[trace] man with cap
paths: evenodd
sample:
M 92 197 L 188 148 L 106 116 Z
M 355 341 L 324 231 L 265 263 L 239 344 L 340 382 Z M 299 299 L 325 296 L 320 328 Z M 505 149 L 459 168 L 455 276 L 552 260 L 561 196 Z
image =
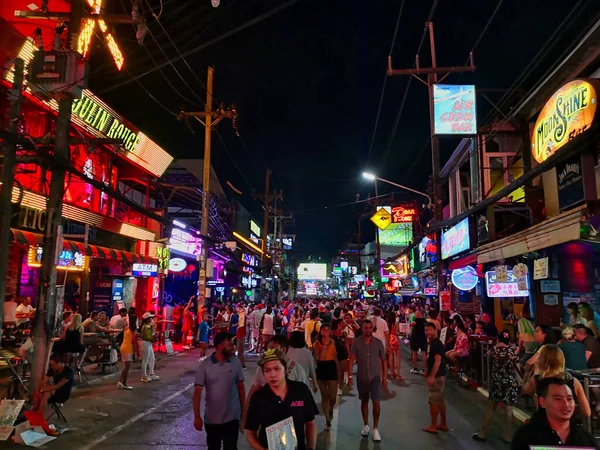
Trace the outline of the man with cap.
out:
M 195 380 L 195 388 L 193 396 L 194 420 L 194 428 L 199 431 L 206 428 L 206 438 L 208 450 L 220 450 L 222 445 L 224 450 L 237 450 L 238 432 L 243 432 L 240 422 L 245 398 L 245 392 L 243 371 L 240 361 L 234 355 L 233 335 L 226 332 L 219 332 L 214 339 L 215 353 L 201 361 Z M 206 393 L 204 420 L 201 416 L 201 399 L 203 389 Z
M 263 355 L 259 363 L 266 384 L 253 395 L 251 399 L 245 427 L 247 431 L 247 440 L 253 450 L 264 450 L 268 448 L 266 428 L 292 417 L 292 423 L 278 428 L 276 433 L 277 443 L 289 446 L 290 439 L 297 439 L 296 450 L 315 450 L 317 436 L 315 420 L 318 410 L 308 386 L 303 383 L 287 379 L 286 374 L 288 361 L 281 350 L 268 349 Z

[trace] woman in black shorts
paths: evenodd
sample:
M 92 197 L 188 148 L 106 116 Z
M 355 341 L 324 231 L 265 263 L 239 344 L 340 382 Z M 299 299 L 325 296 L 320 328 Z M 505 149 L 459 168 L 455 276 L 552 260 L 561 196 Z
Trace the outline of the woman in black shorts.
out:
M 321 393 L 322 402 L 321 403 L 323 413 L 326 419 L 325 431 L 330 431 L 333 412 L 337 397 L 339 366 L 337 358 L 336 346 L 334 341 L 330 335 L 330 329 L 329 325 L 323 324 L 320 329 L 318 339 L 314 344 L 314 349 L 317 362 L 316 372 L 318 385 Z

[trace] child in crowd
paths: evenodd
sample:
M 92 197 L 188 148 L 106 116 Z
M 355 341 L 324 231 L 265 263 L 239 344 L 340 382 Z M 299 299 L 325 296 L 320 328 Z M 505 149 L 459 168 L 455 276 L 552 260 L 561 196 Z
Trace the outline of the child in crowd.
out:
M 121 375 L 120 380 L 117 384 L 118 389 L 125 390 L 131 390 L 133 388 L 127 384 L 128 377 L 131 366 L 134 359 L 134 353 L 139 359 L 140 355 L 137 339 L 137 316 L 133 315 L 130 315 L 128 321 L 128 327 L 124 330 L 123 342 L 120 348 L 121 356 L 124 366 Z
M 143 315 L 142 330 L 141 328 L 143 357 L 142 360 L 142 369 L 143 375 L 141 381 L 146 382 L 155 381 L 160 379 L 160 377 L 154 374 L 155 358 L 153 347 L 154 340 L 155 342 L 153 322 L 154 323 L 155 316 L 150 313 L 146 313 Z

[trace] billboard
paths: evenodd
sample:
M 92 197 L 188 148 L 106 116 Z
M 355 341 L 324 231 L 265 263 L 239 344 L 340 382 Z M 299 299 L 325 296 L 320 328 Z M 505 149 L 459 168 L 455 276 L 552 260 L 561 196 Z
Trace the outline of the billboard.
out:
M 469 222 L 468 218 L 465 218 L 456 225 L 445 232 L 442 232 L 441 239 L 442 259 L 446 259 L 470 249 L 470 241 Z
M 496 271 L 489 271 L 485 273 L 486 280 L 487 294 L 488 297 L 528 297 L 529 293 L 528 289 L 522 290 L 519 289 L 517 277 L 514 275 L 512 270 L 507 270 L 507 282 L 498 282 L 496 278 Z M 526 282 L 528 288 L 528 278 L 525 277 Z
M 389 257 L 393 256 L 399 252 L 401 248 L 408 246 L 412 242 L 413 234 L 413 227 L 412 223 L 403 222 L 401 223 L 392 223 L 384 230 L 378 230 L 380 244 L 382 251 L 382 257 Z M 392 253 L 388 256 L 383 253 Z
M 437 84 L 433 86 L 434 106 L 434 133 L 437 135 L 472 135 L 477 133 L 475 85 L 447 85 Z
M 315 281 L 313 280 L 323 281 L 327 279 L 327 264 L 321 263 L 301 263 L 298 267 L 298 280 L 302 281 L 307 280 Z
M 567 143 L 590 128 L 595 116 L 598 102 L 596 84 L 585 80 L 574 80 L 562 86 L 546 103 L 540 113 L 531 134 L 532 155 L 539 164 L 546 160 Z
M 192 257 L 196 257 L 200 254 L 202 239 L 199 237 L 178 228 L 172 228 L 171 235 L 169 242 L 169 248 L 176 253 L 180 253 Z

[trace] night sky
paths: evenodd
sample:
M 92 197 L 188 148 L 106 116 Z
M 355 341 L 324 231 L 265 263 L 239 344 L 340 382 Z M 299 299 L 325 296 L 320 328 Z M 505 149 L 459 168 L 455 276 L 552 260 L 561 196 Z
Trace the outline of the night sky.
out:
M 238 105 L 240 138 L 236 137 L 230 123 L 225 120 L 217 127 L 228 149 L 213 135 L 213 165 L 223 185 L 229 181 L 244 193 L 240 200 L 259 219 L 263 211 L 250 194 L 264 191 L 265 168 L 271 168 L 275 187 L 284 189 L 285 209 L 295 214 L 295 224 L 285 231 L 297 234 L 297 249 L 303 252 L 300 258 L 315 254 L 332 255 L 349 239 L 356 239 L 358 214 L 365 211 L 365 203 L 338 207 L 373 194 L 373 186 L 359 175 L 367 168 L 382 177 L 425 191 L 431 168 L 427 88 L 417 80 L 412 80 L 395 135 L 393 131 L 408 77 L 388 77 L 375 140 L 369 153 L 391 43 L 402 0 L 302 0 L 272 17 L 185 58 L 192 70 L 181 60 L 173 64 L 192 90 L 203 100 L 207 65 L 215 66 L 215 100 Z M 481 33 L 500 0 L 405 0 L 393 54 L 395 68 L 412 68 L 427 17 L 435 4 L 433 15 L 439 66 L 463 65 L 481 35 L 474 53 L 477 70 L 474 74 L 452 75 L 444 81 L 450 84 L 474 84 L 496 103 L 515 82 L 522 83 L 499 104 L 506 113 L 586 31 L 599 12 L 594 0 L 503 0 L 485 34 Z M 116 37 L 127 56 L 123 73 L 118 73 L 99 42 L 92 53 L 90 88 L 177 158 L 203 157 L 203 130 L 199 125 L 193 134 L 167 111 L 204 109 L 202 105 L 171 66 L 114 89 L 109 89 L 155 67 L 148 51 L 157 63 L 167 61 L 157 42 L 170 59 L 179 55 L 160 25 L 147 14 L 151 35 L 146 36 L 145 48 L 137 45 L 131 25 L 116 25 Z M 208 0 L 164 0 L 160 22 L 181 52 L 196 48 L 285 2 L 281 0 L 221 0 L 221 7 L 213 8 Z M 478 119 L 481 126 L 491 110 L 490 103 L 478 94 Z M 447 159 L 460 139 L 444 138 L 442 142 L 442 163 Z M 426 38 L 421 53 L 421 66 L 430 66 L 429 43 Z M 374 227 L 364 221 L 362 242 L 374 239 Z M 122 0 L 108 0 L 108 12 L 124 12 Z M 157 15 L 160 8 L 160 0 L 149 0 Z M 391 190 L 380 184 L 380 194 Z

